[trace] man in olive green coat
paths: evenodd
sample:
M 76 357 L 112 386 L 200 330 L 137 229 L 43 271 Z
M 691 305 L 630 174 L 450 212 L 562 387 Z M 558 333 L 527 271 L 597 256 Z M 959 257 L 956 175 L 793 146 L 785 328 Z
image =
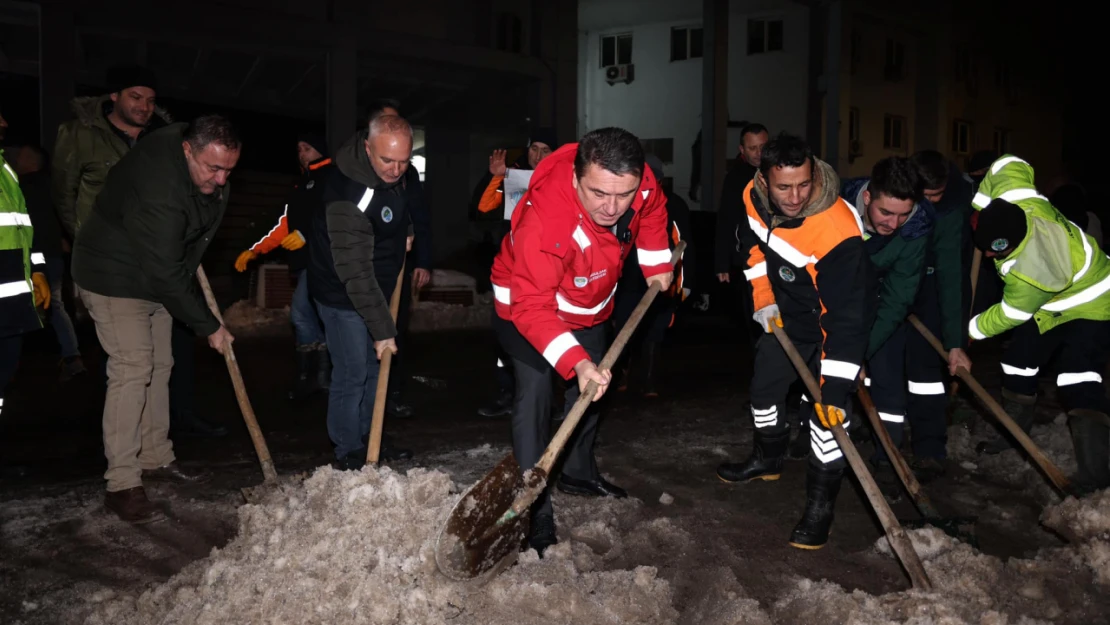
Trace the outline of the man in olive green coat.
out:
M 177 466 L 169 438 L 169 379 L 172 366 L 171 327 L 174 317 L 208 340 L 210 346 L 223 353 L 234 339 L 206 306 L 195 279 L 197 268 L 223 217 L 228 199 L 228 175 L 239 161 L 240 140 L 227 118 L 211 115 L 156 131 L 130 151 L 110 172 L 86 222 L 79 231 L 73 252 L 73 274 L 82 298 L 96 324 L 98 337 L 108 356 L 108 384 L 103 419 L 104 446 L 108 462 L 106 506 L 122 519 L 136 524 L 160 520 L 162 515 L 145 496 L 142 478 L 184 482 L 195 482 L 201 478 Z

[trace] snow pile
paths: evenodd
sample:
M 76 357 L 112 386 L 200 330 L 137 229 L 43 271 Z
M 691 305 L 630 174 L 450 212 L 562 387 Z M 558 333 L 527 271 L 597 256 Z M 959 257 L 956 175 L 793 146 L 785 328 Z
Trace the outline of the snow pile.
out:
M 933 584 L 932 593 L 913 590 L 876 596 L 860 591 L 848 592 L 835 583 L 805 579 L 795 580 L 793 589 L 773 607 L 775 622 L 834 622 L 849 625 L 874 625 L 891 623 L 919 625 L 1035 625 L 1060 622 L 1075 623 L 1105 622 L 1095 599 L 1106 592 L 1110 579 L 1110 492 L 1104 491 L 1080 500 L 1071 499 L 1044 511 L 1044 524 L 1060 528 L 1077 542 L 1062 548 L 1043 549 L 1031 559 L 1012 558 L 1006 561 L 979 552 L 930 526 L 907 532 Z M 886 557 L 893 557 L 885 537 L 876 542 L 875 551 Z
M 640 502 L 592 506 L 591 522 L 583 523 L 572 514 L 559 516 L 562 542 L 547 551 L 542 561 L 532 551 L 522 554 L 517 564 L 484 586 L 449 581 L 437 572 L 433 552 L 437 532 L 458 497 L 447 474 L 416 468 L 403 475 L 386 469 L 343 473 L 323 466 L 301 485 L 273 495 L 262 504 L 241 507 L 239 534 L 227 547 L 185 568 L 178 575 L 138 596 L 104 600 L 87 620 L 88 625 L 205 624 L 321 623 L 433 625 L 532 625 L 566 623 L 665 625 L 677 621 L 668 583 L 658 578 L 654 567 L 638 566 L 616 571 L 606 566 L 625 542 L 641 549 L 645 546 L 618 536 L 621 515 Z M 638 536 L 650 544 L 683 534 L 663 524 L 656 533 L 638 530 Z
M 239 300 L 222 312 L 224 324 L 233 335 L 256 335 L 271 334 L 281 332 L 289 332 L 290 320 L 290 310 L 289 305 L 280 309 L 262 308 L 247 300 Z
M 1048 480 L 1020 446 L 1012 448 L 995 455 L 980 455 L 975 452 L 975 446 L 986 436 L 977 436 L 962 426 L 953 426 L 948 429 L 948 452 L 951 459 L 966 467 L 974 466 L 974 471 L 1009 485 L 1029 490 L 1040 503 L 1047 504 L 1057 500 L 1056 492 Z M 1033 426 L 1030 437 L 1046 456 L 1066 475 L 1073 475 L 1077 468 L 1073 446 L 1065 415 L 1060 415 L 1051 424 Z

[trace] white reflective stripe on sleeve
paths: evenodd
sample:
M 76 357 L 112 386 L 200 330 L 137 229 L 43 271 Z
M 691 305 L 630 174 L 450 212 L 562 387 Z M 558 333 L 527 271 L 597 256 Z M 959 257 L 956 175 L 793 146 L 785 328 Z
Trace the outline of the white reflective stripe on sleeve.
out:
M 1002 276 L 1006 276 L 1015 264 L 1016 264 L 1017 260 L 1015 259 L 1005 261 L 999 268 L 999 271 Z
M 3 166 L 5 170 L 9 173 L 14 180 L 18 183 L 19 180 L 17 175 L 13 168 L 6 162 L 0 161 L 3 162 Z
M 495 300 L 506 305 L 511 305 L 510 292 L 510 288 L 492 284 Z
M 1065 386 L 1091 382 L 1096 383 L 1102 383 L 1103 379 L 1099 373 L 1095 372 L 1084 372 L 1080 373 L 1062 373 L 1058 375 L 1057 382 L 1057 386 Z
M 867 377 L 865 377 L 864 383 L 866 387 L 870 387 L 871 385 L 871 378 Z
M 357 206 L 361 212 L 365 212 L 369 206 L 372 200 L 374 194 L 374 190 L 370 188 L 367 188 L 362 197 L 357 204 Z
M 557 365 L 559 360 L 566 352 L 579 344 L 578 342 L 570 332 L 564 332 L 553 339 L 546 347 L 543 352 L 543 356 L 553 367 Z
M 616 284 L 607 298 L 599 304 L 591 308 L 585 308 L 579 307 L 571 303 L 560 293 L 556 292 L 556 298 L 557 308 L 561 311 L 573 314 L 582 315 L 595 315 L 601 312 L 611 300 L 616 291 Z
M 751 281 L 758 277 L 767 276 L 767 263 L 764 261 L 759 263 L 751 268 L 743 271 L 745 278 L 749 281 Z
M 905 419 L 904 415 L 895 414 L 891 413 L 879 412 L 880 419 L 885 422 L 896 423 L 903 424 Z
M 31 226 L 31 220 L 28 214 L 13 212 L 6 212 L 4 213 L 0 213 L 0 226 Z
M 1087 272 L 1093 260 L 1093 251 L 1085 233 L 1074 224 L 1071 224 L 1079 230 L 1079 236 L 1083 245 L 1085 256 L 1085 261 L 1080 271 L 1076 273 L 1072 280 L 1073 284 L 1077 283 Z
M 977 322 L 979 315 L 975 315 L 969 322 L 968 328 L 970 337 L 976 340 L 983 340 L 987 338 L 985 334 L 978 330 Z
M 0 284 L 0 298 L 12 297 L 26 293 L 30 293 L 32 291 L 31 287 L 26 280 L 21 280 L 19 281 Z
M 925 383 L 908 381 L 908 390 L 911 394 L 920 395 L 944 395 L 946 392 L 945 387 L 943 382 L 935 382 Z
M 1048 200 L 1046 197 L 1040 194 L 1034 189 L 1013 189 L 1000 195 L 998 198 L 1011 203 L 1034 198 L 1043 200 L 1047 202 Z
M 577 226 L 572 235 L 573 240 L 578 244 L 581 250 L 585 251 L 591 244 L 590 240 L 580 225 Z
M 30 258 L 32 264 L 38 265 L 45 264 L 45 258 L 44 254 L 36 252 L 31 254 Z
M 821 375 L 853 380 L 857 378 L 860 368 L 859 366 L 848 362 L 827 359 L 821 360 Z
M 1027 321 L 1033 317 L 1033 314 L 1022 311 L 1014 307 L 1003 300 L 1001 303 L 1002 310 L 1006 317 L 1019 321 Z
M 1001 363 L 1001 367 L 1004 374 L 1025 377 L 1033 377 L 1037 376 L 1039 372 L 1039 368 L 1021 368 L 1003 363 Z
M 1016 163 L 1029 164 L 1024 160 L 1015 156 L 1007 156 L 1009 157 L 1002 158 L 998 160 L 992 165 L 991 170 L 992 174 L 997 174 L 1002 168 L 1011 163 L 1018 162 Z
M 637 257 L 639 264 L 647 267 L 665 264 L 669 264 L 671 256 L 671 251 L 667 249 L 659 250 L 655 250 L 637 249 Z
M 500 368 L 504 368 L 505 366 L 503 362 L 499 357 L 496 362 L 497 367 Z
M 974 207 L 981 209 L 986 207 L 990 202 L 991 198 L 985 194 L 980 192 L 977 192 L 974 197 L 972 203 Z
M 1099 282 L 1069 297 L 1043 305 L 1042 309 L 1054 312 L 1061 312 L 1065 310 L 1091 302 L 1110 290 L 1110 275 Z

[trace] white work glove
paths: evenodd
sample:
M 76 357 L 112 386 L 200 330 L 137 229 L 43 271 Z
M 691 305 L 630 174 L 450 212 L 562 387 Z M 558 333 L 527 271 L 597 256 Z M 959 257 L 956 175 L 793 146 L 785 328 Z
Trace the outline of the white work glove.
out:
M 783 324 L 779 308 L 776 304 L 771 304 L 755 312 L 752 319 L 759 323 L 766 333 L 772 333 L 772 323 L 782 329 Z

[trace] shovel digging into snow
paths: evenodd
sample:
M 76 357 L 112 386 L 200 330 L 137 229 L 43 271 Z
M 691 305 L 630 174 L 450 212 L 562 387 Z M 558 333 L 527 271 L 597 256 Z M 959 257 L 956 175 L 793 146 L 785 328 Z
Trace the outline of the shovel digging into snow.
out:
M 1074 494 L 1069 480 L 1052 461 L 1048 459 L 1032 440 L 1013 420 L 998 403 L 978 382 L 965 367 L 959 367 L 956 373 L 986 406 L 998 421 L 1021 445 L 1059 492 L 1065 496 Z M 948 358 L 948 353 L 940 342 L 916 316 L 911 314 L 908 319 L 946 362 Z
M 264 478 L 263 485 L 255 487 L 245 487 L 240 490 L 248 503 L 258 503 L 269 489 L 278 484 L 278 477 L 269 451 L 246 392 L 245 386 L 232 346 L 228 345 L 224 355 L 239 406 L 259 459 Z M 209 308 L 222 325 L 223 319 L 202 266 L 198 266 L 196 275 Z
M 899 520 L 904 527 L 919 528 L 928 525 L 939 528 L 947 534 L 978 548 L 977 538 L 974 533 L 974 526 L 978 516 L 956 517 L 942 517 L 922 489 L 921 485 L 892 440 L 866 388 L 862 385 L 858 389 L 857 394 L 875 433 L 879 439 L 893 467 L 923 518 L 916 520 Z
M 890 508 L 847 433 L 841 425 L 834 425 L 831 430 L 839 447 L 856 475 L 872 507 L 876 513 L 883 527 L 890 545 L 906 570 L 914 588 L 926 591 L 932 590 L 931 582 L 915 549 Z M 795 347 L 783 328 L 771 323 L 772 331 L 805 384 L 813 403 L 821 403 L 821 389 L 805 361 Z
M 514 456 L 510 453 L 489 473 L 465 492 L 454 507 L 437 537 L 435 551 L 437 567 L 443 575 L 458 582 L 480 578 L 484 581 L 491 579 L 513 563 L 528 529 L 529 517 L 527 511 L 544 489 L 552 467 L 597 392 L 598 385 L 592 380 L 581 393 L 535 467 L 523 474 Z M 644 295 L 598 366 L 601 371 L 611 370 L 660 289 L 658 283 L 653 283 Z M 671 265 L 676 264 L 687 244 L 681 240 L 672 252 Z

